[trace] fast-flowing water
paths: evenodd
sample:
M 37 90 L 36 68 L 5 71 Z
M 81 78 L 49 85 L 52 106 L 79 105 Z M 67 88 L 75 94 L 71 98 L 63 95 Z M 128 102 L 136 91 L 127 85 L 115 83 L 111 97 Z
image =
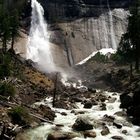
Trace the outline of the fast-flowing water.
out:
M 53 134 L 59 130 L 55 129 L 57 125 L 61 126 L 60 130 L 58 131 L 61 133 L 74 133 L 76 137 L 72 139 L 75 140 L 91 140 L 94 138 L 84 138 L 84 136 L 82 132 L 74 132 L 72 128 L 72 126 L 77 118 L 80 117 L 84 117 L 89 120 L 91 124 L 95 125 L 95 122 L 103 122 L 103 119 L 106 115 L 115 117 L 115 120 L 119 122 L 120 125 L 121 123 L 122 128 L 120 128 L 120 129 L 106 121 L 104 122 L 107 126 L 108 127 L 110 132 L 109 134 L 105 136 L 101 135 L 102 127 L 103 126 L 94 126 L 93 130 L 96 134 L 95 140 L 111 140 L 113 136 L 118 136 L 120 139 L 120 137 L 125 140 L 139 140 L 140 138 L 138 131 L 140 127 L 134 126 L 129 122 L 128 122 L 126 117 L 122 116 L 117 116 L 115 113 L 119 111 L 123 111 L 119 108 L 120 103 L 119 99 L 119 95 L 116 93 L 103 92 L 103 94 L 107 96 L 105 103 L 106 105 L 106 110 L 99 109 L 101 104 L 99 102 L 96 106 L 95 104 L 91 109 L 85 109 L 81 103 L 74 103 L 77 107 L 77 109 L 69 110 L 54 108 L 52 107 L 50 103 L 52 103 L 52 99 L 53 98 L 49 97 L 36 105 L 43 104 L 51 107 L 52 110 L 56 112 L 56 117 L 53 123 L 54 124 L 51 124 L 47 123 L 35 129 L 31 130 L 26 133 L 22 134 L 24 135 L 24 140 L 46 140 L 49 133 Z M 48 71 L 52 71 L 56 69 L 54 64 L 50 46 L 49 43 L 49 35 L 47 29 L 47 25 L 43 17 L 44 13 L 44 11 L 42 7 L 36 0 L 32 0 L 32 19 L 30 32 L 28 45 L 27 48 L 27 58 L 33 60 L 33 61 L 38 63 L 40 66 L 44 66 Z M 110 17 L 111 31 L 112 46 L 116 49 L 115 34 L 114 36 L 113 21 L 112 14 L 109 5 L 109 1 L 108 3 L 109 13 Z M 115 101 L 110 103 L 110 99 L 115 99 Z M 63 112 L 68 115 L 62 115 L 62 111 Z M 79 112 L 84 112 L 84 114 L 80 114 Z
M 112 12 L 110 8 L 109 0 L 107 0 L 107 4 L 109 12 L 109 16 L 110 28 L 110 35 L 112 44 L 112 48 L 115 49 L 117 49 L 117 45 L 115 37 L 114 27 L 113 22 L 113 17 Z
M 53 134 L 57 133 L 64 134 L 73 134 L 75 137 L 71 140 L 94 140 L 92 139 L 99 140 L 103 140 L 101 139 L 108 140 L 112 140 L 114 136 L 119 138 L 115 139 L 124 140 L 139 140 L 140 138 L 139 131 L 139 127 L 137 126 L 132 125 L 131 123 L 127 121 L 127 117 L 121 116 L 122 115 L 117 115 L 118 112 L 122 112 L 122 109 L 119 108 L 120 104 L 119 98 L 119 94 L 117 93 L 105 92 L 97 91 L 96 96 L 97 94 L 97 96 L 102 94 L 106 96 L 106 101 L 103 103 L 106 104 L 106 109 L 103 111 L 100 107 L 101 104 L 98 101 L 98 104 L 93 106 L 91 109 L 87 109 L 83 108 L 83 104 L 79 103 L 74 103 L 77 107 L 77 109 L 69 110 L 61 109 L 52 107 L 52 99 L 51 97 L 47 97 L 46 99 L 41 102 L 36 103 L 36 105 L 40 105 L 41 104 L 49 106 L 56 112 L 56 116 L 57 116 L 52 124 L 47 123 L 35 129 L 31 130 L 24 134 L 24 139 L 27 140 L 46 140 L 49 133 Z M 72 129 L 72 125 L 74 124 L 76 119 L 80 117 L 85 118 L 94 126 L 93 130 L 90 132 L 94 131 L 96 133 L 96 137 L 94 138 L 89 138 L 91 137 L 84 138 L 83 132 L 77 132 Z M 109 121 L 105 120 L 105 116 L 110 116 L 114 117 L 116 122 L 122 126 L 121 128 L 118 128 Z M 103 128 L 102 124 L 104 123 L 109 129 L 110 133 L 106 135 L 102 135 L 101 132 Z M 68 115 L 62 115 L 62 112 L 66 114 Z M 60 126 L 59 130 L 56 125 Z M 95 93 L 91 96 L 95 97 Z M 82 112 L 84 113 L 79 113 Z
M 49 34 L 47 30 L 47 25 L 44 18 L 44 12 L 43 8 L 37 0 L 32 0 L 31 3 L 32 10 L 31 25 L 28 41 L 27 48 L 27 59 L 30 59 L 38 64 L 41 69 L 45 69 L 47 71 L 53 71 L 55 70 L 55 66 L 53 61 L 53 57 L 51 52 L 51 48 L 49 44 Z

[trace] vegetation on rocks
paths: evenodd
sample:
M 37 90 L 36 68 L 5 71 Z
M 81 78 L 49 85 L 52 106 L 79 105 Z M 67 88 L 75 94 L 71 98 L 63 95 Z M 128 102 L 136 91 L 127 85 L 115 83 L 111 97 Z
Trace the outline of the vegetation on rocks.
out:
M 0 95 L 5 96 L 9 96 L 13 97 L 17 92 L 16 89 L 13 84 L 5 82 L 1 83 L 0 84 Z
M 16 124 L 23 125 L 27 125 L 30 121 L 30 117 L 28 112 L 25 108 L 20 106 L 15 106 L 17 107 L 12 108 L 8 113 L 11 118 L 13 123 Z

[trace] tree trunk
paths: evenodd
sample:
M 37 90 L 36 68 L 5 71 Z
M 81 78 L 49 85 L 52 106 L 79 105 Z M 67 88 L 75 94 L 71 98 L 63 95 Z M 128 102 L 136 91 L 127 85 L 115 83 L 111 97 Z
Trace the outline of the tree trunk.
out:
M 135 67 L 136 71 L 139 71 L 139 57 L 136 57 Z
M 139 61 L 140 57 L 139 55 L 140 51 L 138 40 L 137 39 L 136 47 L 136 51 L 135 55 L 136 53 L 135 58 L 135 70 L 138 71 L 139 71 L 139 63 L 140 59 Z
M 3 42 L 3 49 L 2 47 L 3 53 L 6 53 L 7 47 L 7 42 L 5 38 L 4 38 L 2 42 Z
M 55 107 L 55 101 L 57 89 L 57 82 L 58 74 L 57 72 L 55 76 L 57 77 L 55 77 L 54 86 L 53 99 L 53 107 Z
M 14 36 L 12 34 L 12 39 L 11 46 L 11 50 L 14 51 Z

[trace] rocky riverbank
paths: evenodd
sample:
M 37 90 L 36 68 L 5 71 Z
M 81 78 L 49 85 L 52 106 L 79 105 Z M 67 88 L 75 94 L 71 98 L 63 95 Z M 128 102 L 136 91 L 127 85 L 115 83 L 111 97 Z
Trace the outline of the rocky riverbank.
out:
M 42 122 L 41 118 L 53 120 L 54 119 L 54 115 L 53 110 L 52 112 L 50 108 L 43 108 L 43 106 L 36 108 L 35 109 L 31 107 L 32 104 L 38 101 L 39 101 L 49 94 L 50 95 L 54 87 L 54 82 L 44 74 L 39 72 L 39 71 L 32 66 L 32 62 L 23 60 L 21 57 L 13 54 L 8 53 L 5 56 L 10 58 L 10 60 L 5 68 L 5 71 L 9 67 L 8 73 L 10 70 L 10 74 L 8 76 L 2 77 L 3 71 L 2 70 L 3 66 L 1 63 L 0 71 L 1 69 L 0 76 L 1 74 L 0 87 L 0 138 L 1 140 L 10 139 L 14 139 L 14 138 L 17 134 L 25 129 L 32 127 L 34 127 Z M 46 112 L 48 113 L 46 116 Z
M 82 81 L 84 81 L 84 85 L 85 85 L 92 88 L 102 89 L 110 91 L 113 91 L 121 93 L 120 95 L 121 103 L 121 108 L 125 108 L 127 111 L 128 116 L 131 118 L 133 123 L 139 125 L 140 125 L 139 119 L 140 117 L 140 102 L 139 104 L 140 96 L 140 73 L 135 71 L 133 66 L 131 69 L 130 65 L 126 64 L 117 64 L 113 61 L 103 62 L 98 62 L 93 60 L 93 58 L 88 61 L 85 64 L 76 66 L 77 72 L 80 68 L 81 73 Z
M 66 97 L 67 93 L 60 97 L 61 105 L 62 106 L 58 106 L 56 102 L 56 108 L 53 108 L 51 102 L 52 102 L 52 98 L 51 97 L 47 97 L 46 99 L 41 102 L 36 103 L 33 105 L 38 106 L 43 105 L 47 107 L 48 106 L 54 111 L 56 116 L 54 120 L 49 123 L 44 123 L 39 127 L 30 130 L 24 133 L 17 135 L 17 140 L 20 139 L 33 140 L 39 139 L 56 140 L 61 139 L 82 140 L 87 139 L 89 140 L 96 139 L 100 140 L 104 138 L 105 140 L 112 139 L 123 140 L 127 140 L 131 139 L 134 140 L 138 140 L 139 138 L 138 131 L 139 127 L 135 126 L 133 126 L 129 120 L 128 120 L 126 112 L 119 108 L 120 103 L 119 101 L 119 97 L 118 93 L 112 92 L 106 92 L 97 90 L 92 92 L 87 91 L 83 93 L 82 94 L 79 90 L 79 94 L 71 94 L 73 95 Z
M 18 133 L 17 140 L 20 139 L 18 134 L 30 128 L 35 128 L 43 122 L 49 123 L 48 127 L 49 126 L 55 124 L 56 126 L 52 129 L 60 129 L 60 127 L 67 127 L 63 124 L 59 123 L 60 119 L 58 116 L 64 117 L 64 120 L 67 120 L 72 114 L 75 116 L 70 128 L 79 132 L 73 135 L 73 132 L 65 134 L 60 132 L 48 135 L 48 140 L 50 139 L 49 137 L 64 137 L 68 138 L 78 137 L 94 137 L 98 138 L 99 134 L 99 129 L 102 137 L 106 134 L 108 138 L 120 139 L 124 139 L 126 134 L 131 135 L 132 139 L 134 134 L 128 134 L 129 129 L 131 128 L 123 129 L 126 124 L 122 124 L 122 121 L 116 122 L 117 116 L 121 116 L 122 119 L 127 118 L 127 114 L 134 117 L 129 117 L 128 123 L 132 125 L 130 122 L 130 120 L 139 126 L 139 85 L 140 75 L 134 72 L 130 78 L 130 72 L 128 66 L 118 66 L 112 63 L 86 63 L 81 66 L 75 70 L 81 69 L 82 78 L 83 84 L 88 87 L 81 86 L 81 83 L 72 83 L 74 78 L 70 79 L 71 86 L 68 87 L 62 84 L 58 77 L 58 81 L 56 81 L 56 75 L 52 74 L 47 75 L 40 72 L 33 67 L 34 63 L 31 61 L 26 61 L 16 55 L 11 57 L 11 64 L 15 67 L 12 70 L 12 75 L 0 80 L 0 84 L 5 83 L 9 83 L 13 85 L 16 90 L 16 94 L 14 96 L 0 95 L 0 109 L 1 113 L 0 120 L 1 124 L 0 135 L 1 139 L 15 139 Z M 94 109 L 102 114 L 102 117 L 96 120 L 100 125 L 98 131 L 85 130 L 84 134 L 82 129 L 86 122 L 84 122 L 78 116 L 86 113 L 87 111 L 92 112 Z M 119 101 L 119 95 L 121 100 L 121 104 L 117 103 L 117 110 L 114 106 L 114 112 L 110 114 L 106 113 L 110 110 L 108 104 L 114 105 Z M 63 108 L 63 111 L 52 107 L 52 98 L 55 90 L 56 96 L 54 106 L 58 108 Z M 122 131 L 121 136 L 120 133 L 116 135 L 109 133 L 114 126 L 119 132 Z M 122 94 L 111 93 L 105 92 L 102 90 L 115 91 L 122 93 Z M 126 108 L 126 112 L 121 110 L 119 110 L 119 106 Z M 87 128 L 97 128 L 93 125 L 90 125 L 88 124 Z M 134 128 L 132 133 L 136 133 Z M 59 120 L 56 124 L 55 121 L 58 119 Z M 82 123 L 77 126 L 78 122 Z M 95 89 L 103 89 L 100 91 Z M 103 118 L 108 119 L 103 121 Z M 17 113 L 19 118 L 17 120 Z M 92 119 L 97 117 L 93 116 Z M 14 118 L 16 115 L 16 119 Z M 81 109 L 79 108 L 84 107 Z M 79 135 L 80 130 L 80 136 Z

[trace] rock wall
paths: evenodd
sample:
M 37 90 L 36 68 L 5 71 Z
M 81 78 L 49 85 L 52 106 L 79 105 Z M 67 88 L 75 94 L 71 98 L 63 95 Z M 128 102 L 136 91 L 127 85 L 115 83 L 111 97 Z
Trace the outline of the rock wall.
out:
M 65 51 L 63 58 L 64 60 L 64 56 L 70 66 L 76 64 L 82 60 L 87 57 L 94 51 L 104 48 L 110 48 L 108 47 L 114 48 L 114 43 L 118 47 L 122 34 L 126 32 L 127 24 L 127 18 L 129 13 L 127 8 L 131 1 L 129 0 L 101 0 L 99 1 L 95 0 L 91 1 L 87 0 L 50 0 L 44 1 L 44 2 L 40 0 L 44 8 L 45 12 L 45 16 L 47 19 L 50 26 L 49 30 L 51 35 L 50 40 L 51 42 L 60 48 L 56 50 L 62 49 Z M 58 53 L 55 58 L 59 57 L 59 60 L 61 60 L 61 55 L 63 55 Z M 56 64 L 60 63 L 56 59 Z
M 108 47 L 114 48 L 114 42 L 117 47 L 119 43 L 122 35 L 122 34 L 126 32 L 127 24 L 127 18 L 129 13 L 128 11 L 128 7 L 131 1 L 132 0 L 91 0 L 39 0 L 44 9 L 44 14 L 48 23 L 48 27 L 50 34 L 50 44 L 52 48 L 55 63 L 61 67 L 73 66 L 87 57 L 94 51 L 104 48 L 110 48 Z

